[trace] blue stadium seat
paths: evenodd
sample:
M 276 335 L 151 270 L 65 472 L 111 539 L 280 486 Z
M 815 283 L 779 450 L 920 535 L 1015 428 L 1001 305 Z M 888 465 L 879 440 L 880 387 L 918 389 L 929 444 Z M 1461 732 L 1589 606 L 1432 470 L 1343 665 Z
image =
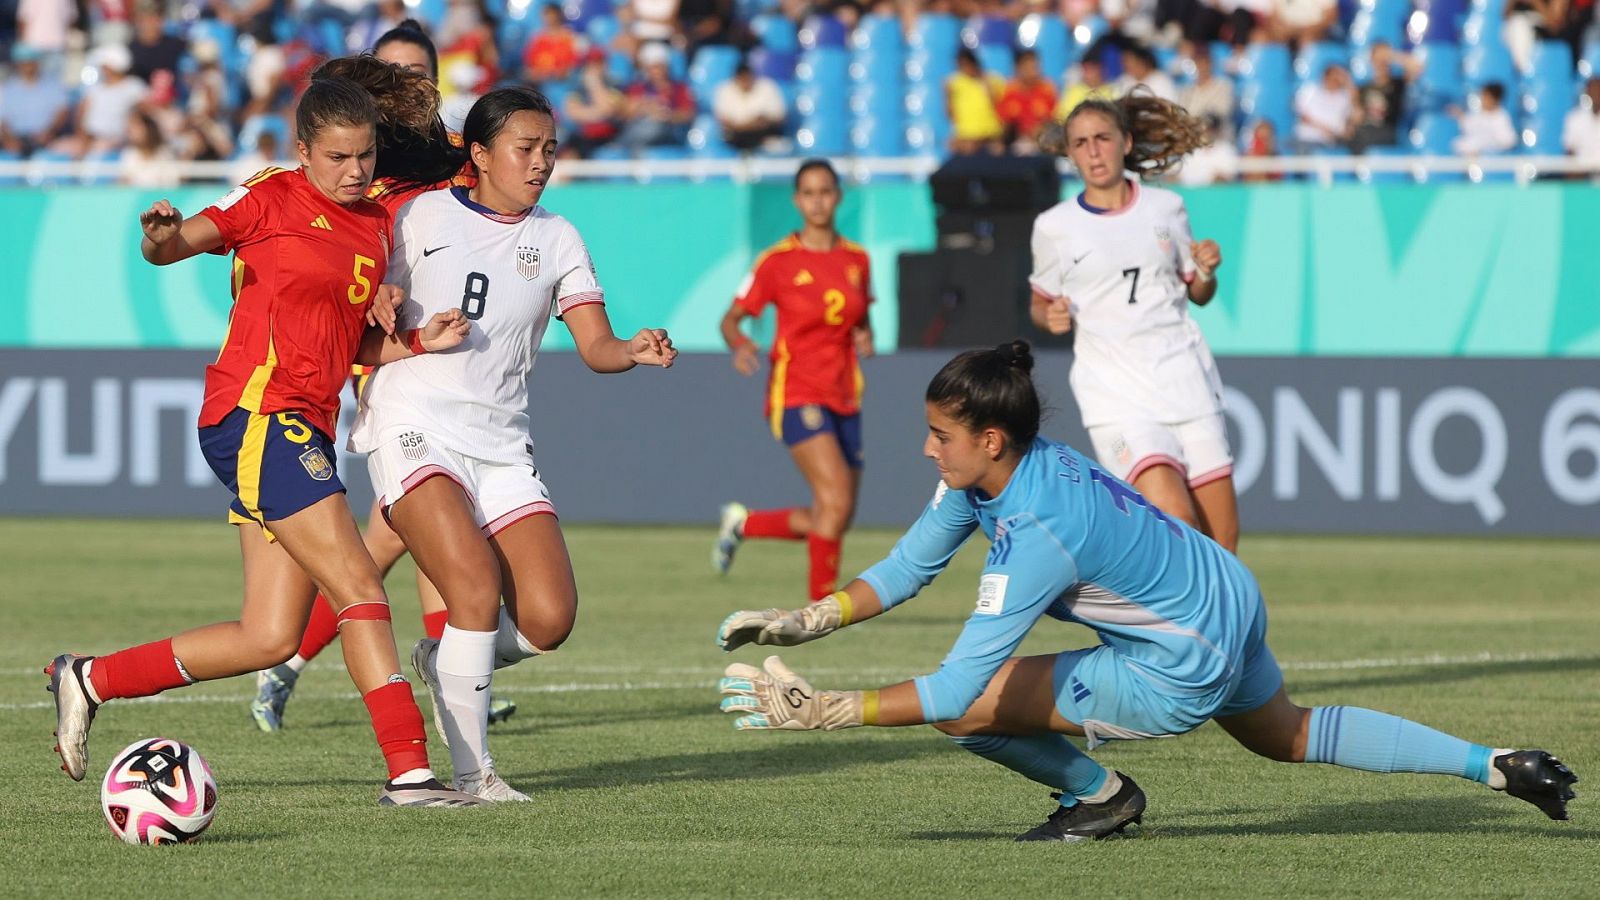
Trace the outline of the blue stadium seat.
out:
M 781 84 L 792 82 L 795 77 L 795 72 L 798 56 L 792 52 L 777 51 L 762 47 L 757 47 L 749 54 L 749 61 L 753 71 L 759 76 L 769 78 Z
M 908 44 L 903 34 L 900 21 L 896 18 L 872 14 L 862 17 L 849 38 L 849 46 L 853 51 L 896 52 L 903 56 Z
M 798 53 L 800 46 L 797 31 L 793 23 L 783 16 L 775 14 L 766 14 L 757 17 L 750 22 L 750 28 L 762 46 L 777 52 Z
M 1464 101 L 1464 83 L 1462 75 L 1462 59 L 1460 47 L 1452 44 L 1425 44 L 1416 48 L 1414 54 L 1421 65 L 1421 70 L 1410 86 L 1409 108 L 1420 112 L 1439 111 L 1452 104 L 1459 105 Z
M 1412 17 L 1410 24 L 1411 36 L 1420 44 L 1459 44 L 1462 22 L 1468 11 L 1464 0 L 1416 0 L 1417 14 Z
M 844 24 L 837 18 L 828 14 L 816 14 L 809 17 L 799 31 L 798 38 L 801 47 L 808 50 L 819 48 L 844 48 L 846 39 L 846 30 Z
M 1460 132 L 1458 123 L 1448 115 L 1438 114 L 1424 114 L 1418 118 L 1408 137 L 1410 145 L 1415 152 L 1429 155 L 1448 156 L 1454 155 L 1452 144 Z
M 820 47 L 807 50 L 801 54 L 796 67 L 796 81 L 803 85 L 811 85 L 840 95 L 841 103 L 849 82 L 849 54 L 841 47 Z
M 509 16 L 500 20 L 495 31 L 495 46 L 501 60 L 506 62 L 510 68 L 520 68 L 524 48 L 539 24 L 536 20 L 529 18 L 513 18 Z
M 851 147 L 857 155 L 876 157 L 897 157 L 904 156 L 907 148 L 904 122 L 897 120 L 891 122 L 887 121 L 858 119 L 851 127 L 849 136 Z
M 1240 64 L 1239 75 L 1241 82 L 1266 82 L 1275 83 L 1287 88 L 1292 80 L 1292 64 L 1288 47 L 1281 44 L 1260 43 L 1251 45 L 1247 50 Z
M 1073 56 L 1074 62 L 1081 58 L 1083 53 L 1111 30 L 1109 23 L 1097 14 L 1086 18 L 1073 28 L 1070 34 L 1071 43 L 1075 49 Z
M 881 49 L 853 50 L 850 55 L 848 69 L 850 79 L 857 83 L 877 83 L 898 85 L 904 80 L 906 59 L 904 50 L 886 47 Z
M 1345 45 L 1332 43 L 1318 43 L 1303 47 L 1293 63 L 1296 80 L 1301 84 L 1320 80 L 1326 67 L 1331 64 L 1337 64 L 1349 69 L 1352 62 Z
M 1019 47 L 1032 49 L 1037 55 L 1042 73 L 1059 87 L 1066 68 L 1076 61 L 1075 48 L 1069 50 L 1069 34 L 1065 23 L 1059 16 L 1036 14 L 1030 14 L 1022 20 L 1017 29 L 1017 42 Z
M 897 122 L 905 116 L 905 92 L 901 86 L 878 83 L 865 82 L 855 84 L 849 89 L 848 104 L 851 115 L 857 119 L 864 118 L 891 119 Z
M 777 0 L 735 0 L 734 9 L 734 16 L 737 21 L 747 22 L 761 14 L 777 12 L 780 4 Z
M 562 4 L 563 14 L 573 28 L 580 31 L 584 30 L 589 21 L 597 17 L 614 15 L 614 5 L 612 0 L 563 0 Z
M 583 32 L 587 35 L 592 46 L 608 47 L 620 32 L 620 26 L 616 18 L 610 15 L 599 15 L 589 20 L 584 27 Z
M 1508 88 L 1508 93 L 1516 87 L 1518 80 L 1514 64 L 1508 50 L 1501 43 L 1481 43 L 1467 49 L 1462 58 L 1462 73 L 1464 85 L 1470 90 L 1475 90 L 1490 82 L 1496 82 Z
M 1410 0 L 1361 0 L 1360 8 L 1353 19 L 1350 27 L 1349 42 L 1352 48 L 1364 48 L 1376 40 L 1383 40 L 1394 46 L 1403 46 L 1406 39 L 1405 23 L 1412 10 Z
M 956 51 L 961 43 L 961 24 L 955 17 L 940 13 L 924 13 L 917 18 L 909 36 L 909 45 L 912 50 L 920 50 L 932 57 L 950 59 L 952 66 Z
M 1014 73 L 1015 62 L 1014 57 L 1014 50 L 1009 46 L 992 45 L 986 44 L 978 47 L 976 51 L 980 66 L 985 72 L 997 75 L 1003 78 L 1010 78 Z
M 430 32 L 436 31 L 443 22 L 448 9 L 448 0 L 418 0 L 415 6 L 407 3 L 409 14 L 427 26 Z M 575 19 L 568 11 L 566 15 L 570 21 Z
M 739 63 L 741 54 L 737 48 L 729 45 L 704 45 L 697 51 L 688 71 L 688 82 L 696 97 L 699 107 L 703 111 L 710 111 L 713 94 L 717 86 L 730 79 Z
M 936 122 L 948 123 L 948 115 L 946 107 L 946 95 L 942 85 L 917 85 L 907 87 L 905 98 L 905 111 L 908 119 L 926 119 Z
M 288 126 L 282 116 L 271 114 L 259 114 L 251 117 L 242 124 L 236 140 L 237 147 L 247 152 L 256 148 L 262 133 L 272 133 L 277 140 L 280 152 L 286 154 L 292 149 Z
M 795 142 L 800 151 L 806 155 L 841 156 L 848 153 L 850 144 L 848 123 L 844 117 L 826 116 L 807 116 L 802 118 L 801 125 L 796 131 Z
M 905 143 L 908 153 L 914 156 L 941 157 L 945 154 L 948 140 L 947 128 L 941 130 L 938 123 L 929 119 L 918 118 L 909 120 L 905 132 Z
M 1016 25 L 1011 19 L 993 16 L 976 16 L 966 22 L 961 31 L 961 40 L 963 45 L 974 50 L 988 46 L 1001 46 L 1009 50 L 1016 42 Z
M 1562 144 L 1562 134 L 1564 123 L 1564 111 L 1529 113 L 1521 117 L 1521 127 L 1520 142 L 1524 152 L 1535 155 L 1565 155 L 1565 150 Z
M 691 155 L 697 158 L 721 159 L 737 157 L 738 153 L 723 140 L 721 127 L 713 115 L 703 113 L 695 119 L 688 133 L 687 142 Z
M 1571 81 L 1574 65 L 1570 48 L 1564 41 L 1544 40 L 1536 43 L 1530 62 L 1531 66 L 1529 71 L 1523 73 L 1526 89 L 1527 83 L 1558 82 L 1565 83 Z
M 905 66 L 905 80 L 908 85 L 925 84 L 942 85 L 947 77 L 955 71 L 954 53 L 937 56 L 915 49 L 907 58 Z
M 1586 43 L 1577 66 L 1578 75 L 1585 80 L 1600 75 L 1600 39 Z
M 626 53 L 616 50 L 610 50 L 607 56 L 607 75 L 615 84 L 626 85 L 635 79 L 636 71 L 632 58 Z

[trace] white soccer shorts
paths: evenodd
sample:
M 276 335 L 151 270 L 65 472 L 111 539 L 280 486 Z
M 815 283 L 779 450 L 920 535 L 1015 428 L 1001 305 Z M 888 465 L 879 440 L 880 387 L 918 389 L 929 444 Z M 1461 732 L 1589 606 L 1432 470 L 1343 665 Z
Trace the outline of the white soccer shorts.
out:
M 471 502 L 477 523 L 487 536 L 491 537 L 523 519 L 539 514 L 556 515 L 547 490 L 532 464 L 510 464 L 486 461 L 459 454 L 431 440 L 422 431 L 411 431 L 381 445 L 368 455 L 367 466 L 374 490 L 385 511 L 409 491 L 435 475 L 447 477 L 459 485 Z
M 1192 489 L 1231 475 L 1233 461 L 1226 434 L 1223 415 L 1218 413 L 1175 424 L 1134 422 L 1097 426 L 1088 429 L 1097 459 L 1111 474 L 1131 484 L 1144 472 L 1156 465 L 1168 465 L 1178 470 Z

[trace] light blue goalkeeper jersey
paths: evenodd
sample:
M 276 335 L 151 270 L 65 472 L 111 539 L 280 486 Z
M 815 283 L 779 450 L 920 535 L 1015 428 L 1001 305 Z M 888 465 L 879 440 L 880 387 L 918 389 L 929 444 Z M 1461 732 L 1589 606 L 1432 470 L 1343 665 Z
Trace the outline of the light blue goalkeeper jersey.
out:
M 980 529 L 992 540 L 974 610 L 938 672 L 915 679 L 926 721 L 946 721 L 961 717 L 1042 616 L 1081 623 L 1095 630 L 1157 694 L 1180 701 L 1212 694 L 1234 674 L 1262 608 L 1255 577 L 1234 556 L 1197 531 L 1166 516 L 1125 483 L 1100 470 L 1091 460 L 1064 444 L 1036 438 L 1000 496 L 984 500 L 976 490 L 947 490 L 942 483 L 925 510 L 888 556 L 861 575 L 887 608 L 911 598 L 940 572 L 975 529 Z

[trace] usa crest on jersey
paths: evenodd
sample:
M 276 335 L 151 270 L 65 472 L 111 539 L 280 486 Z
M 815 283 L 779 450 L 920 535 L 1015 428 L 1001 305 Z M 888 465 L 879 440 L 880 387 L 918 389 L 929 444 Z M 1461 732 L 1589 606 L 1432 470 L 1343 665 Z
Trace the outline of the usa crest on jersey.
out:
M 518 247 L 516 252 L 517 270 L 527 280 L 533 280 L 538 276 L 540 265 L 540 258 L 538 248 Z

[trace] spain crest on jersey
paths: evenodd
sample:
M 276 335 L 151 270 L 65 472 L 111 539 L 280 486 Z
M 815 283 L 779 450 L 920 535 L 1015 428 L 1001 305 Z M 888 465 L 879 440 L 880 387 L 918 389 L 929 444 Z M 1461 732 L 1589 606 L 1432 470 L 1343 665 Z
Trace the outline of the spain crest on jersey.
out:
M 300 454 L 299 459 L 305 469 L 312 479 L 319 481 L 329 481 L 334 474 L 332 465 L 320 447 L 313 447 Z
M 539 272 L 540 260 L 538 248 L 518 247 L 516 252 L 517 270 L 527 280 L 532 280 L 536 278 Z

